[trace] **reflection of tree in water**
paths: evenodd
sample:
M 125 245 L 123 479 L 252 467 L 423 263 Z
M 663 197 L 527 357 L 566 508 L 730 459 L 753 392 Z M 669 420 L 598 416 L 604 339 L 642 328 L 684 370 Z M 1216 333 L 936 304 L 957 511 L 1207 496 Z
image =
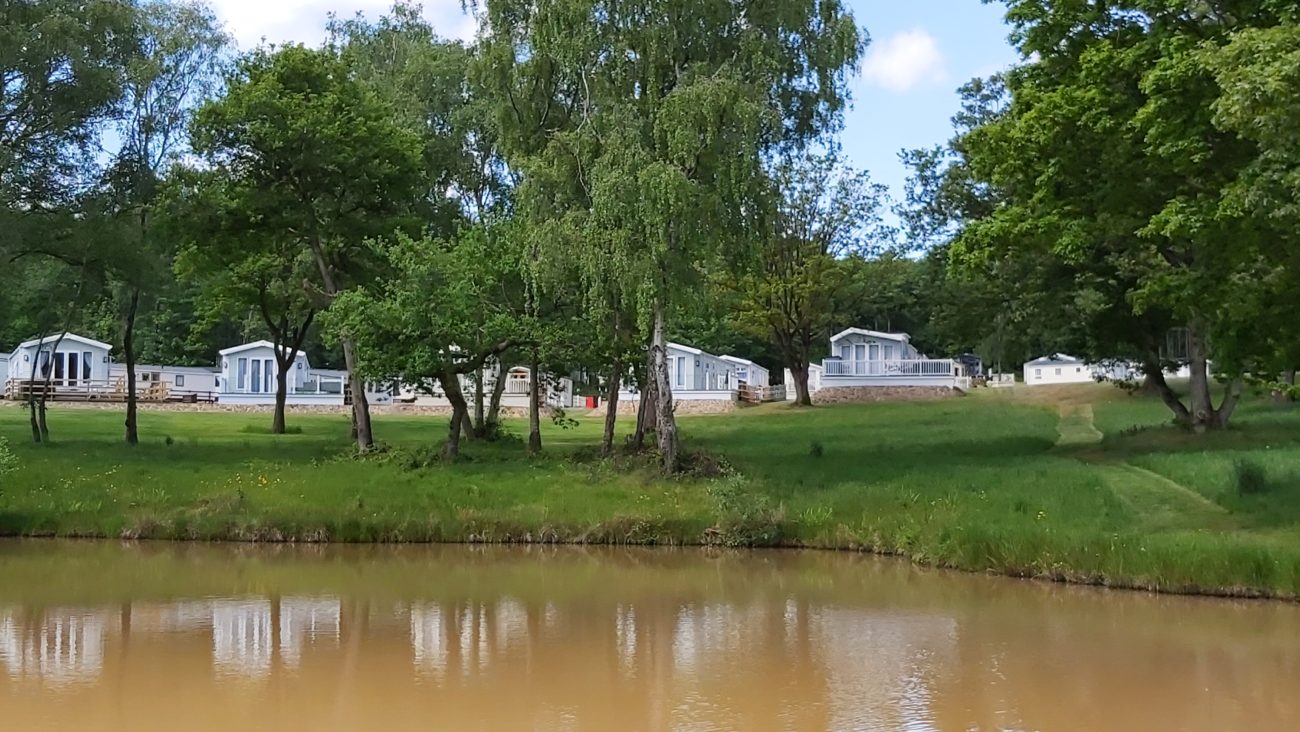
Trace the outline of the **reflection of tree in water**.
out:
M 12 678 L 28 677 L 55 684 L 94 680 L 100 675 L 104 660 L 104 644 L 107 626 L 105 613 L 92 610 L 66 609 L 51 609 L 30 616 L 15 610 L 0 612 L 0 663 Z

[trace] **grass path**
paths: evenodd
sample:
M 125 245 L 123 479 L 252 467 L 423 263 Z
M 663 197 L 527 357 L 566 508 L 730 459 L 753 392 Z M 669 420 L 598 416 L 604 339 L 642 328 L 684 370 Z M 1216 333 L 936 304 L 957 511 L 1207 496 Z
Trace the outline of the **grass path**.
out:
M 1101 471 L 1106 484 L 1118 499 L 1152 526 L 1162 530 L 1189 528 L 1229 529 L 1233 524 L 1227 510 L 1194 490 L 1158 473 L 1122 460 L 1108 459 L 1098 453 L 1088 452 L 1075 457 Z M 1058 405 L 1057 448 L 1078 448 L 1101 444 L 1105 436 L 1095 425 L 1093 404 L 1062 401 Z
M 1075 447 L 1098 444 L 1103 440 L 1103 434 L 1097 430 L 1094 424 L 1094 412 L 1091 403 L 1075 404 L 1062 402 L 1058 406 L 1058 415 L 1059 419 L 1057 429 L 1059 437 L 1056 442 L 1056 447 Z

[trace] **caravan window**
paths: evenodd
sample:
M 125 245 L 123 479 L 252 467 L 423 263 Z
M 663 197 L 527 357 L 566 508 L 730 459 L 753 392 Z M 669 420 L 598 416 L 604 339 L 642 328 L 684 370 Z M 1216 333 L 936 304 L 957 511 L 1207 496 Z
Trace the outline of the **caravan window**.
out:
M 245 390 L 248 361 L 246 358 L 239 358 L 237 362 L 237 369 L 236 388 L 240 391 Z
M 262 391 L 261 386 L 261 359 L 252 359 L 251 386 L 251 393 L 259 393 Z
M 1034 368 L 1034 379 L 1042 379 L 1042 368 Z
M 87 351 L 82 353 L 83 362 L 82 363 L 82 380 L 88 380 L 91 378 L 93 353 L 91 352 Z
M 1062 374 L 1062 370 L 1059 367 L 1054 369 L 1054 375 L 1058 376 Z
M 184 375 L 177 374 L 174 378 L 175 386 L 179 387 L 183 387 L 185 382 L 184 381 Z
M 680 387 L 685 385 L 684 371 L 685 359 L 681 357 L 676 358 L 676 385 Z

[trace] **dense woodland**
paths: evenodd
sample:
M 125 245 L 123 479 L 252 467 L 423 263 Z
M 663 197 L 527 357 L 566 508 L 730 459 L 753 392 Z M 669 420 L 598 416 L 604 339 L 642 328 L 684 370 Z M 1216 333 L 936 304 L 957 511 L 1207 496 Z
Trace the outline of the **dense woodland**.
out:
M 842 160 L 835 143 L 871 18 L 853 18 L 838 0 L 476 0 L 480 32 L 472 45 L 442 40 L 414 5 L 399 3 L 383 18 L 332 18 L 322 47 L 268 46 L 239 52 L 203 3 L 150 0 L 7 0 L 0 12 L 0 348 L 69 329 L 109 341 L 130 372 L 136 362 L 211 365 L 219 348 L 258 337 L 353 374 L 353 434 L 361 451 L 377 445 L 362 386 L 366 380 L 439 385 L 456 406 L 445 449 L 496 431 L 482 392 L 462 394 L 459 376 L 514 364 L 586 376 L 587 388 L 612 398 L 630 380 L 646 395 L 632 446 L 655 445 L 667 472 L 682 464 L 663 345 L 670 338 L 792 369 L 800 403 L 807 403 L 806 366 L 823 358 L 828 334 L 847 325 L 907 331 L 922 351 L 944 356 L 973 350 L 995 367 L 1054 351 L 1137 361 L 1178 422 L 1199 430 L 1226 427 L 1243 387 L 1292 388 L 1300 347 L 1291 312 L 1300 299 L 1300 11 L 1282 0 L 1006 0 L 1019 65 L 966 86 L 949 144 L 901 153 L 915 173 L 901 202 Z M 1162 375 L 1174 361 L 1191 367 L 1190 391 L 1176 392 Z M 125 408 L 125 442 L 138 441 L 133 392 Z M 50 429 L 33 404 L 33 437 L 40 441 Z M 528 448 L 542 449 L 536 408 Z M 602 448 L 618 450 L 611 415 Z

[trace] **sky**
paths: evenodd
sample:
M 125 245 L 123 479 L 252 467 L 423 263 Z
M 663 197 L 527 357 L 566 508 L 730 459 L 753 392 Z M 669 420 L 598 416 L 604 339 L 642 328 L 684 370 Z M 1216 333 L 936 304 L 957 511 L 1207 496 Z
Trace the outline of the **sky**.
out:
M 951 136 L 950 118 L 960 105 L 956 89 L 969 79 L 1004 69 L 1016 60 L 1016 52 L 1008 45 L 1001 4 L 986 5 L 979 0 L 847 0 L 859 25 L 864 27 L 871 39 L 859 71 L 851 82 L 854 106 L 846 115 L 841 141 L 848 164 L 867 170 L 876 181 L 886 184 L 894 197 L 901 200 L 908 171 L 898 160 L 899 150 L 941 144 Z M 328 13 L 348 17 L 359 11 L 376 18 L 391 5 L 391 0 L 209 0 L 242 50 L 255 47 L 262 40 L 273 42 L 293 41 L 311 45 L 321 42 Z M 461 0 L 423 0 L 426 16 L 442 36 L 468 40 L 474 35 L 474 21 L 462 12 Z

